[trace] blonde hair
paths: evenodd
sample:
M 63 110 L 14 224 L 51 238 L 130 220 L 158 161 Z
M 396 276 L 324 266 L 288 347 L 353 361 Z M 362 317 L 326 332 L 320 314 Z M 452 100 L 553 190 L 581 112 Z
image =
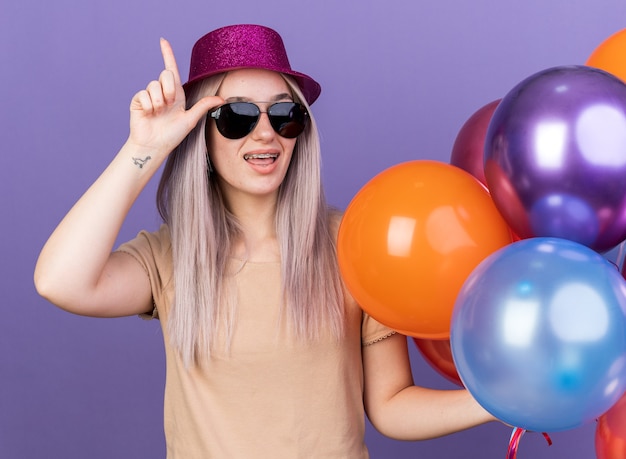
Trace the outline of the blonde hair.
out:
M 226 209 L 218 183 L 210 172 L 205 136 L 206 118 L 203 118 L 180 145 L 170 155 L 163 171 L 157 194 L 157 205 L 164 222 L 169 226 L 172 243 L 175 295 L 169 318 L 168 330 L 170 340 L 187 364 L 210 355 L 222 326 L 227 347 L 232 337 L 236 305 L 230 291 L 230 276 L 227 270 L 228 258 L 240 229 L 235 217 Z M 321 180 L 321 156 L 318 131 L 313 116 L 304 131 L 298 138 L 287 174 L 279 189 L 276 217 L 276 228 L 281 260 L 283 296 L 288 319 L 298 339 L 316 340 L 326 333 L 338 339 L 344 332 L 343 290 L 336 259 L 335 237 L 332 225 L 333 212 L 326 203 Z M 188 92 L 188 107 L 204 96 L 216 94 L 223 79 L 223 74 L 206 79 L 192 86 Z M 291 78 L 283 75 L 294 95 L 294 99 L 308 106 L 299 88 Z

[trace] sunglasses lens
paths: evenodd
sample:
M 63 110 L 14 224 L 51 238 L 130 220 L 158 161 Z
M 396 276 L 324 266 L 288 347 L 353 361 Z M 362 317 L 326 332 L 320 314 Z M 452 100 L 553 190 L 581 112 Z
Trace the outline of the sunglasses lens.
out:
M 257 124 L 261 111 L 255 104 L 247 102 L 235 102 L 222 105 L 215 111 L 211 112 L 209 116 L 215 119 L 216 126 L 221 135 L 229 139 L 239 139 L 244 137 L 252 131 Z M 303 132 L 309 118 L 308 113 L 303 105 L 291 102 L 279 102 L 270 106 L 268 110 L 268 116 L 273 129 L 281 136 L 287 138 L 294 138 Z
M 223 105 L 220 107 L 219 115 L 216 119 L 216 125 L 219 132 L 225 137 L 231 139 L 237 139 L 242 138 L 249 134 L 257 123 L 260 113 L 258 107 L 252 103 L 240 102 L 236 102 Z
M 308 113 L 303 105 L 291 102 L 280 102 L 269 107 L 268 112 L 269 119 L 272 126 L 277 133 L 283 137 L 288 138 L 294 138 L 301 134 L 306 126 L 309 118 Z

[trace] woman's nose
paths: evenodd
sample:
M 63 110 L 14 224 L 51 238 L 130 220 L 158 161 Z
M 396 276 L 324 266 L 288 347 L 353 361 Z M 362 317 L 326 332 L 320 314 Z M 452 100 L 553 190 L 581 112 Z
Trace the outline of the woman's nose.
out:
M 269 138 L 273 138 L 276 133 L 275 132 L 270 122 L 268 114 L 265 112 L 261 112 L 258 120 L 252 132 L 252 136 L 255 138 L 261 138 L 265 139 Z

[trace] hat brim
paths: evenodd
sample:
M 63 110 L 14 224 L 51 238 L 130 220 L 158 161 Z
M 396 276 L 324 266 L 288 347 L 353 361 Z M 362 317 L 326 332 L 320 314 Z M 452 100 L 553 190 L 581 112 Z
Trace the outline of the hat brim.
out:
M 207 72 L 196 76 L 182 85 L 186 92 L 187 92 L 190 85 L 210 77 L 218 74 L 227 73 L 231 71 L 249 68 L 257 68 L 265 70 L 276 71 L 283 74 L 288 75 L 295 80 L 303 94 L 308 104 L 311 105 L 317 100 L 321 92 L 321 87 L 317 82 L 307 75 L 293 70 L 288 71 L 286 70 L 271 70 L 264 67 L 242 66 L 240 67 L 234 67 L 211 72 Z

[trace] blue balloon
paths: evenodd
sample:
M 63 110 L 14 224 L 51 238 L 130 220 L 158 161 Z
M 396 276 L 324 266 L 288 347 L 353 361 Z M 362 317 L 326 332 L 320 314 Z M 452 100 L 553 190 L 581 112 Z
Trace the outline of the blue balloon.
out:
M 599 254 L 582 244 L 559 238 L 531 238 L 514 243 L 499 250 L 488 257 L 471 273 L 459 293 L 452 316 L 450 343 L 455 365 L 463 384 L 483 407 L 497 418 L 511 425 L 528 430 L 544 432 L 573 429 L 594 420 L 615 404 L 626 388 L 626 283 L 616 267 Z

